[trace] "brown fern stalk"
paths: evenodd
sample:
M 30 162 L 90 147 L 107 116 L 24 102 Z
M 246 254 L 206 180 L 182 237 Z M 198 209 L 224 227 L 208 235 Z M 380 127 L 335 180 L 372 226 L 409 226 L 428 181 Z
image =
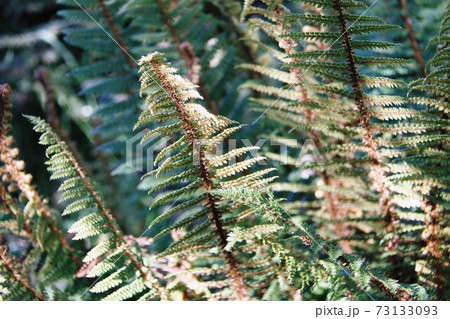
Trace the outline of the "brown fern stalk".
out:
M 18 187 L 26 198 L 32 203 L 35 208 L 37 213 L 49 220 L 51 229 L 56 235 L 61 244 L 69 253 L 72 260 L 79 266 L 82 264 L 79 258 L 74 255 L 74 251 L 67 241 L 58 225 L 54 219 L 49 208 L 38 192 L 35 186 L 31 184 L 32 176 L 24 172 L 25 165 L 23 161 L 16 159 L 20 151 L 16 148 L 11 148 L 14 141 L 13 137 L 8 135 L 11 126 L 9 122 L 12 116 L 10 110 L 11 106 L 10 102 L 11 88 L 7 85 L 0 85 L 0 160 L 4 163 L 6 171 L 17 184 Z
M 29 281 L 21 275 L 11 258 L 7 255 L 7 248 L 4 246 L 0 246 L 0 258 L 3 262 L 5 266 L 12 275 L 14 278 L 16 280 L 32 294 L 37 300 L 44 301 L 46 300 L 44 296 L 35 289 L 33 287 Z
M 107 23 L 113 34 L 114 39 L 118 43 L 122 53 L 125 57 L 127 61 L 131 68 L 135 68 L 136 64 L 135 60 L 132 58 L 128 52 L 128 47 L 123 39 L 123 38 L 119 29 L 114 21 L 111 13 L 109 9 L 104 0 L 98 0 L 99 3 L 102 9 L 103 14 Z
M 197 59 L 194 54 L 193 49 L 189 54 L 186 50 L 184 42 L 182 42 L 173 24 L 172 23 L 168 13 L 162 0 L 156 0 L 162 19 L 168 30 L 170 35 L 176 46 L 178 51 L 186 66 L 188 70 L 193 65 L 193 59 Z M 203 96 L 207 106 L 213 114 L 218 115 L 218 109 L 216 105 L 212 99 L 201 77 L 199 77 L 198 82 L 199 90 L 202 95 Z
M 298 67 L 289 67 L 289 72 L 294 75 L 295 79 L 300 83 L 294 87 L 299 94 L 298 99 L 300 102 L 310 100 L 306 89 L 301 84 L 301 79 L 305 72 Z M 327 209 L 330 215 L 331 219 L 336 219 L 340 217 L 337 205 L 338 200 L 334 194 L 329 192 L 324 192 L 324 196 Z M 295 53 L 296 44 L 290 37 L 285 36 L 278 39 L 279 45 L 287 55 L 291 55 Z M 274 16 L 278 26 L 283 27 L 284 23 L 283 16 L 283 8 L 278 5 L 274 9 Z M 320 132 L 312 130 L 305 133 L 312 139 L 315 145 L 319 148 L 322 146 L 320 139 Z M 321 179 L 325 186 L 332 186 L 331 178 L 325 170 L 324 172 L 318 172 L 319 178 Z M 335 228 L 336 236 L 341 237 L 344 235 L 345 231 L 344 227 L 339 223 Z M 314 112 L 308 108 L 305 112 L 305 117 L 308 122 L 312 123 L 314 116 Z M 341 243 L 343 249 L 344 249 L 348 252 L 350 249 L 345 241 L 344 243 Z M 291 62 L 300 63 L 300 60 L 296 58 L 291 58 Z M 282 4 L 283 0 L 279 2 Z
M 218 236 L 220 245 L 224 248 L 227 244 L 228 233 L 224 228 L 222 218 L 222 213 L 218 207 L 217 201 L 215 197 L 211 192 L 214 188 L 212 178 L 206 163 L 206 158 L 204 153 L 200 148 L 198 157 L 200 177 L 203 181 L 203 186 L 206 191 L 206 200 L 205 205 L 210 208 L 211 212 L 210 218 L 214 222 L 215 231 Z M 194 129 L 188 115 L 185 110 L 182 102 L 177 93 L 175 88 L 167 80 L 162 72 L 158 63 L 152 60 L 152 66 L 160 83 L 174 103 L 176 111 L 179 113 L 179 117 L 183 122 L 185 126 L 185 131 L 192 145 L 196 145 L 197 137 Z M 223 249 L 222 251 L 228 264 L 231 277 L 232 277 L 236 293 L 239 300 L 243 300 L 247 299 L 244 280 L 238 268 L 236 260 L 231 252 Z
M 58 114 L 56 106 L 55 96 L 53 84 L 48 69 L 44 67 L 41 67 L 36 70 L 35 75 L 37 79 L 42 85 L 44 89 L 45 93 L 45 111 L 47 120 L 54 130 L 67 145 L 72 153 L 76 158 L 78 162 L 82 163 L 83 161 L 81 154 L 70 139 L 68 133 L 62 127 Z
M 370 116 L 368 107 L 365 100 L 360 78 L 360 76 L 352 43 L 351 37 L 348 31 L 347 22 L 344 12 L 344 8 L 340 0 L 334 0 L 334 7 L 338 14 L 342 44 L 345 50 L 351 83 L 353 90 L 355 103 L 359 112 L 360 118 L 360 124 L 363 128 L 365 132 L 363 139 L 364 143 L 368 146 L 369 150 L 368 154 L 371 161 L 371 169 L 372 177 L 375 182 L 380 196 L 379 203 L 382 213 L 385 219 L 385 229 L 387 233 L 393 233 L 397 228 L 397 219 L 394 210 L 394 205 L 390 198 L 392 193 L 386 183 L 386 178 L 384 169 L 382 165 L 381 156 L 378 150 L 378 145 L 375 140 L 370 121 Z M 399 236 L 395 235 L 388 241 L 387 248 L 390 251 L 395 251 L 398 245 Z
M 426 70 L 424 60 L 416 38 L 410 13 L 407 2 L 406 0 L 398 0 L 402 11 L 402 18 L 404 22 L 405 27 L 408 33 L 408 38 L 411 46 L 413 50 L 414 56 L 417 62 L 422 76 L 426 76 Z

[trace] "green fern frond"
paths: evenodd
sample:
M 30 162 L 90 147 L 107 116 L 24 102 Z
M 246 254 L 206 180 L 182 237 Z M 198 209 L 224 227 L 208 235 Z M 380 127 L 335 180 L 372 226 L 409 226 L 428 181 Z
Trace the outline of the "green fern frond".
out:
M 273 170 L 263 171 L 232 180 L 227 178 L 250 168 L 261 158 L 253 158 L 227 166 L 228 161 L 239 155 L 243 155 L 256 149 L 252 147 L 232 150 L 228 153 L 207 159 L 206 151 L 221 141 L 237 129 L 228 119 L 210 114 L 200 104 L 191 103 L 193 99 L 201 98 L 193 84 L 175 73 L 175 69 L 168 64 L 161 53 L 153 53 L 139 60 L 141 76 L 141 95 L 145 95 L 148 107 L 139 118 L 137 126 L 142 127 L 158 120 L 160 126 L 165 122 L 172 123 L 164 133 L 176 136 L 182 134 L 177 143 L 177 147 L 161 151 L 169 156 L 156 170 L 166 178 L 151 189 L 152 192 L 165 188 L 176 189 L 165 193 L 154 201 L 152 206 L 173 203 L 168 210 L 154 220 L 151 226 L 180 212 L 190 211 L 202 203 L 205 208 L 179 219 L 173 225 L 157 234 L 156 239 L 173 230 L 180 228 L 192 229 L 170 247 L 164 255 L 182 253 L 193 245 L 213 243 L 222 249 L 227 245 L 227 226 L 237 222 L 235 217 L 225 218 L 230 208 L 219 201 L 210 191 L 233 184 L 244 185 L 257 189 L 265 186 L 270 181 L 262 177 Z M 237 298 L 245 298 L 246 292 L 244 274 L 239 270 L 240 266 L 236 259 L 238 252 L 223 250 L 221 254 L 230 272 L 232 281 L 237 293 Z M 187 201 L 172 207 L 182 195 Z
M 427 294 L 423 288 L 413 285 L 402 285 L 393 280 L 374 273 L 364 265 L 364 262 L 353 256 L 345 254 L 334 246 L 329 246 L 323 239 L 316 235 L 314 230 L 305 225 L 295 222 L 289 214 L 285 212 L 271 194 L 266 195 L 250 190 L 238 188 L 227 190 L 216 190 L 215 193 L 226 198 L 244 203 L 246 205 L 254 208 L 266 219 L 282 228 L 289 229 L 301 241 L 315 252 L 321 250 L 325 252 L 331 263 L 338 265 L 344 268 L 349 268 L 353 274 L 358 274 L 356 281 L 361 289 L 365 290 L 369 288 L 376 290 L 382 294 L 386 294 L 390 298 L 412 298 L 421 300 L 427 298 Z M 350 276 L 350 273 L 346 273 Z
M 78 213 L 91 212 L 73 224 L 68 231 L 75 233 L 75 240 L 94 237 L 98 237 L 97 244 L 85 258 L 85 262 L 94 259 L 101 259 L 87 276 L 93 277 L 109 275 L 90 290 L 95 293 L 107 291 L 120 285 L 135 281 L 142 281 L 146 283 L 147 289 L 161 289 L 158 282 L 150 271 L 146 270 L 139 249 L 133 245 L 128 244 L 115 219 L 84 170 L 70 152 L 67 146 L 53 131 L 44 120 L 31 116 L 26 116 L 33 124 L 36 132 L 41 133 L 40 144 L 47 146 L 47 155 L 49 159 L 47 163 L 52 179 L 64 179 L 62 190 L 65 198 L 70 198 L 72 202 L 66 206 L 63 215 Z M 123 264 L 122 269 L 128 271 L 121 273 L 120 280 L 115 272 L 110 273 L 118 264 Z M 137 289 L 132 295 L 140 294 L 143 289 Z M 104 233 L 106 237 L 97 236 Z

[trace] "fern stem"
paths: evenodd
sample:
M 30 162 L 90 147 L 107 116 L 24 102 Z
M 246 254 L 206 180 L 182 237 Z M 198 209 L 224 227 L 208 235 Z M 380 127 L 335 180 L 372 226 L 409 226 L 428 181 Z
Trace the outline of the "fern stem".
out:
M 222 214 L 219 209 L 215 197 L 211 192 L 214 188 L 212 179 L 206 163 L 205 155 L 203 151 L 199 150 L 198 158 L 199 162 L 199 169 L 201 177 L 203 181 L 203 185 L 206 191 L 206 206 L 210 208 L 211 212 L 211 218 L 214 222 L 215 232 L 217 233 L 220 245 L 224 249 L 227 244 L 227 240 L 228 234 L 223 225 Z M 160 69 L 160 65 L 156 62 L 152 61 L 152 66 L 157 76 L 159 81 L 170 97 L 173 101 L 180 118 L 185 125 L 185 131 L 192 145 L 194 145 L 198 139 L 188 115 L 183 107 L 183 103 L 176 92 L 171 83 L 167 81 Z M 231 274 L 236 291 L 239 300 L 246 300 L 246 293 L 245 284 L 234 257 L 232 253 L 223 249 L 223 251 L 227 263 Z
M 295 90 L 299 92 L 299 97 L 298 99 L 300 102 L 310 100 L 306 89 L 301 85 L 301 79 L 305 72 L 298 67 L 291 67 L 289 70 L 299 82 L 300 84 L 295 86 Z M 336 206 L 336 198 L 331 192 L 324 192 L 324 196 L 327 209 L 332 219 L 338 219 L 338 210 Z M 291 55 L 295 53 L 295 42 L 289 37 L 286 36 L 279 39 L 279 46 L 284 49 L 284 50 L 287 55 Z M 277 5 L 274 9 L 274 15 L 277 24 L 281 27 L 284 25 L 282 8 Z M 313 141 L 317 147 L 321 147 L 320 136 L 320 132 L 312 130 L 305 133 L 313 140 Z M 319 178 L 321 179 L 325 186 L 331 186 L 329 173 L 325 172 L 318 172 Z M 315 115 L 311 109 L 306 109 L 304 114 L 308 123 L 312 123 Z M 335 230 L 338 237 L 343 236 L 342 225 L 337 225 Z M 291 58 L 294 63 L 302 64 L 299 58 Z M 320 8 L 316 10 L 320 13 Z M 279 2 L 282 4 L 283 0 Z
M 125 57 L 127 61 L 131 68 L 133 68 L 137 65 L 133 58 L 129 55 L 128 51 L 128 47 L 122 37 L 120 31 L 115 23 L 113 19 L 110 11 L 104 0 L 98 0 L 99 3 L 102 9 L 103 14 L 112 32 L 115 39 L 119 45 L 122 53 Z
M 186 67 L 189 69 L 192 64 L 192 59 L 195 58 L 195 54 L 192 58 L 191 54 L 187 54 L 184 43 L 181 40 L 174 26 L 171 21 L 168 13 L 162 0 L 156 0 L 157 4 L 159 8 L 162 19 L 168 30 L 171 37 L 174 42 L 181 57 L 185 63 Z M 201 77 L 199 77 L 198 82 L 199 90 L 206 102 L 207 106 L 213 114 L 218 115 L 218 109 L 211 97 Z
M 405 0 L 398 0 L 402 11 L 402 18 L 404 22 L 405 27 L 408 33 L 408 38 L 414 53 L 414 57 L 419 65 L 420 71 L 422 76 L 426 76 L 426 70 L 424 61 L 423 56 L 419 47 L 415 34 L 413 27 L 411 16 L 409 11 L 407 1 Z
M 380 196 L 379 204 L 382 210 L 386 225 L 385 228 L 388 233 L 392 233 L 397 229 L 395 212 L 394 211 L 394 205 L 390 198 L 391 193 L 386 183 L 386 179 L 385 172 L 382 165 L 380 153 L 378 151 L 378 145 L 374 138 L 370 121 L 370 116 L 368 108 L 365 102 L 360 76 L 352 43 L 351 37 L 348 31 L 347 22 L 344 12 L 344 8 L 340 0 L 334 0 L 335 8 L 338 14 L 341 35 L 343 48 L 345 49 L 347 62 L 349 69 L 349 73 L 355 98 L 354 100 L 360 115 L 360 125 L 364 128 L 365 132 L 363 140 L 368 146 L 369 150 L 368 154 L 371 161 L 371 171 Z M 387 248 L 389 251 L 393 251 L 397 248 L 399 239 L 396 234 L 388 241 Z
M 41 67 L 36 71 L 35 75 L 38 80 L 42 85 L 44 89 L 45 93 L 45 112 L 49 123 L 55 131 L 67 145 L 72 154 L 73 154 L 78 162 L 83 163 L 82 157 L 80 153 L 69 138 L 67 132 L 62 128 L 61 124 L 56 107 L 55 97 L 53 84 L 51 81 L 50 74 L 47 68 Z
M 0 258 L 3 262 L 5 266 L 15 279 L 23 286 L 37 299 L 41 301 L 45 301 L 46 300 L 43 295 L 33 288 L 33 287 L 28 280 L 21 276 L 19 271 L 16 268 L 13 262 L 9 257 L 7 254 L 7 248 L 4 246 L 0 246 Z
M 23 162 L 16 159 L 18 153 L 18 149 L 10 149 L 14 139 L 7 134 L 10 128 L 9 122 L 11 115 L 9 110 L 10 106 L 10 102 L 11 88 L 7 85 L 0 85 L 0 148 L 0 159 L 4 162 L 6 171 L 8 172 L 17 184 L 18 187 L 28 200 L 33 203 L 38 214 L 40 214 L 49 220 L 51 229 L 56 235 L 61 244 L 69 253 L 71 259 L 79 266 L 82 264 L 79 258 L 74 255 L 74 250 L 67 241 L 51 214 L 49 207 L 44 202 L 37 190 L 34 186 L 30 184 L 32 176 L 23 172 Z

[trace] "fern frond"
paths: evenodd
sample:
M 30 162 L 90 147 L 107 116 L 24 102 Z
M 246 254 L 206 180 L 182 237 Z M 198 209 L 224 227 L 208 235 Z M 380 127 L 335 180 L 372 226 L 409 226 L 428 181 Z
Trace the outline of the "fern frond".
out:
M 129 281 L 144 281 L 148 289 L 161 289 L 157 280 L 143 263 L 143 259 L 139 250 L 135 245 L 131 246 L 126 240 L 115 219 L 84 170 L 70 152 L 66 144 L 57 136 L 46 122 L 36 117 L 27 116 L 37 132 L 41 133 L 40 144 L 47 146 L 47 155 L 49 159 L 47 163 L 52 178 L 63 178 L 66 183 L 63 187 L 63 194 L 70 194 L 72 203 L 66 206 L 63 215 L 88 211 L 94 211 L 74 223 L 69 231 L 75 233 L 75 240 L 79 239 L 95 237 L 100 234 L 105 234 L 106 238 L 98 239 L 97 245 L 86 257 L 85 261 L 95 258 L 102 258 L 88 276 L 101 276 L 113 270 L 118 264 L 123 263 L 123 268 L 128 270 L 121 275 L 121 280 L 117 279 L 115 273 L 110 274 L 97 284 L 105 283 L 102 288 L 94 287 L 90 292 L 101 292 L 109 290 Z M 134 294 L 142 293 L 139 288 Z
M 247 290 L 237 257 L 238 252 L 223 250 L 227 243 L 227 225 L 237 222 L 235 218 L 227 219 L 223 214 L 227 213 L 229 208 L 218 200 L 210 191 L 224 186 L 219 182 L 232 183 L 225 178 L 237 174 L 249 168 L 260 158 L 254 158 L 231 165 L 224 166 L 228 160 L 254 150 L 254 148 L 235 149 L 226 154 L 208 159 L 205 152 L 238 128 L 230 126 L 234 123 L 222 117 L 217 117 L 207 112 L 201 105 L 192 103 L 192 99 L 200 98 L 195 86 L 189 81 L 175 74 L 175 69 L 168 64 L 161 53 L 156 52 L 144 57 L 139 61 L 141 76 L 141 94 L 146 96 L 148 109 L 143 112 L 138 121 L 139 126 L 148 125 L 156 118 L 163 122 L 172 123 L 166 133 L 175 136 L 182 134 L 169 158 L 155 170 L 167 176 L 162 182 L 153 187 L 151 191 L 169 187 L 175 190 L 166 193 L 154 201 L 152 207 L 176 201 L 182 196 L 188 200 L 166 211 L 154 220 L 151 225 L 171 217 L 177 212 L 190 211 L 202 202 L 205 208 L 184 217 L 159 233 L 156 237 L 158 238 L 174 229 L 181 228 L 193 229 L 169 247 L 164 256 L 183 253 L 193 246 L 201 244 L 216 243 L 222 250 L 221 255 L 229 270 L 237 298 L 246 298 Z M 267 170 L 259 174 L 248 175 L 247 178 L 234 180 L 237 185 L 255 185 L 254 187 L 263 187 L 268 181 L 260 178 L 272 170 Z M 182 161 L 184 172 L 180 173 L 180 166 L 175 164 Z M 163 173 L 160 169 L 166 165 Z M 164 116 L 170 111 L 171 116 Z M 161 97 L 155 100 L 155 96 Z
M 246 205 L 257 209 L 257 213 L 282 228 L 289 229 L 301 241 L 311 249 L 316 252 L 320 250 L 325 252 L 331 262 L 345 268 L 349 268 L 353 274 L 358 273 L 358 278 L 355 280 L 362 289 L 372 288 L 377 290 L 382 294 L 386 294 L 389 298 L 398 299 L 405 299 L 417 298 L 420 300 L 428 298 L 425 290 L 419 286 L 399 284 L 393 280 L 374 273 L 364 265 L 364 262 L 353 256 L 345 254 L 337 248 L 328 245 L 323 239 L 316 235 L 314 230 L 307 226 L 294 221 L 289 214 L 285 212 L 271 194 L 266 195 L 250 190 L 239 188 L 225 190 L 216 190 L 215 193 L 229 199 L 242 202 Z

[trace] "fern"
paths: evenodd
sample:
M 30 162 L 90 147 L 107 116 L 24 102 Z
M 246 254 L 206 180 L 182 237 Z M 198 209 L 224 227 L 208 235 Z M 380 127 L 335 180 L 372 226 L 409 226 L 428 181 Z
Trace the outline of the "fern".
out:
M 7 85 L 1 85 L 0 90 L 0 143 L 1 147 L 0 156 L 0 172 L 4 184 L 0 185 L 0 197 L 1 201 L 0 212 L 4 217 L 0 223 L 0 231 L 7 232 L 13 228 L 15 234 L 22 236 L 31 243 L 31 252 L 24 262 L 31 271 L 35 271 L 35 275 L 44 283 L 52 286 L 58 280 L 72 276 L 76 271 L 75 267 L 82 264 L 74 248 L 67 241 L 60 227 L 60 221 L 56 219 L 50 208 L 38 192 L 35 186 L 31 184 L 31 175 L 25 172 L 24 162 L 18 158 L 19 152 L 14 146 L 14 139 L 10 134 L 11 126 L 9 122 L 12 115 L 12 106 L 10 102 L 11 88 Z
M 9 28 L 20 33 L 0 37 L 0 52 L 10 86 L 20 88 L 13 111 L 9 85 L 0 85 L 0 300 L 448 300 L 448 165 L 449 120 L 448 53 L 449 9 L 443 3 L 391 0 L 369 6 L 363 0 L 271 0 L 234 2 L 184 0 L 176 1 L 154 0 L 59 0 L 59 5 L 39 6 L 34 10 L 58 11 L 59 20 L 49 23 L 27 11 L 27 15 L 36 17 L 36 29 L 31 31 L 12 15 Z M 28 121 L 33 125 L 47 156 L 41 163 L 40 149 L 29 149 Z M 25 100 L 30 116 L 18 117 Z M 39 169 L 46 164 L 50 180 Z M 436 22 L 445 13 L 440 28 Z M 141 142 L 134 153 L 135 141 Z M 423 46 L 435 34 L 428 47 Z
M 131 190 L 135 189 L 135 178 L 136 170 L 130 170 L 134 165 L 126 156 L 126 141 L 132 137 L 132 128 L 137 119 L 142 103 L 137 94 L 139 89 L 137 78 L 137 57 L 157 50 L 163 52 L 176 62 L 182 73 L 199 86 L 199 90 L 204 98 L 200 103 L 214 113 L 242 115 L 237 110 L 244 100 L 236 91 L 238 86 L 242 81 L 234 70 L 234 65 L 245 53 L 227 44 L 231 42 L 238 43 L 233 29 L 225 32 L 225 23 L 206 12 L 207 3 L 189 0 L 179 1 L 173 6 L 166 1 L 125 1 L 121 0 L 107 1 L 92 0 L 79 3 L 92 18 L 104 26 L 106 33 L 79 7 L 72 1 L 61 1 L 67 8 L 58 13 L 70 22 L 82 22 L 65 30 L 65 42 L 89 52 L 84 54 L 81 67 L 74 69 L 69 73 L 78 80 L 82 87 L 81 94 L 90 99 L 95 98 L 99 106 L 94 109 L 93 134 L 97 149 L 106 154 L 104 162 L 113 175 L 112 179 L 116 185 L 130 185 L 123 188 L 131 192 L 124 197 L 130 199 L 110 204 L 119 211 L 133 209 L 134 214 L 142 214 L 146 204 L 133 202 L 131 198 L 143 198 L 144 194 L 139 191 L 139 196 Z M 135 230 L 137 225 L 130 222 L 126 228 Z M 124 220 L 126 216 L 118 216 Z
M 103 298 L 107 300 L 120 300 L 129 298 L 137 294 L 146 293 L 153 290 L 157 291 L 151 297 L 156 297 L 162 293 L 158 281 L 144 263 L 143 259 L 138 247 L 127 242 L 115 219 L 84 170 L 70 152 L 67 146 L 53 131 L 45 121 L 36 117 L 27 116 L 34 125 L 34 129 L 41 134 L 40 143 L 48 148 L 46 153 L 49 158 L 47 163 L 52 179 L 64 179 L 59 189 L 62 193 L 62 199 L 71 201 L 62 212 L 63 216 L 81 212 L 85 212 L 85 216 L 79 219 L 70 227 L 69 232 L 75 234 L 74 240 L 96 237 L 98 238 L 96 246 L 87 255 L 83 260 L 86 264 L 94 262 L 94 267 L 87 273 L 87 277 L 105 277 L 93 286 L 89 291 L 97 293 L 109 291 L 109 294 Z
M 353 256 L 345 254 L 337 248 L 329 245 L 321 238 L 315 234 L 314 230 L 305 225 L 297 223 L 283 209 L 270 193 L 266 196 L 254 191 L 240 188 L 226 190 L 216 190 L 215 193 L 226 198 L 241 202 L 250 207 L 254 208 L 256 213 L 260 214 L 271 223 L 277 224 L 279 228 L 282 228 L 296 238 L 298 238 L 313 251 L 317 251 L 321 250 L 325 252 L 330 262 L 337 265 L 343 269 L 348 267 L 349 271 L 343 270 L 346 275 L 351 276 L 350 273 L 356 277 L 352 277 L 361 289 L 364 292 L 370 289 L 376 289 L 380 293 L 394 299 L 400 298 L 411 299 L 411 298 L 426 299 L 427 295 L 423 289 L 418 286 L 414 286 L 400 285 L 393 280 L 374 273 L 364 265 L 364 262 Z M 252 236 L 252 233 L 246 232 L 240 237 L 234 238 L 234 242 Z M 284 258 L 299 258 L 291 253 Z M 274 250 L 280 249 L 278 245 Z
M 5 247 L 0 246 L 0 300 L 45 300 L 45 297 L 31 285 L 29 281 L 21 276 L 19 271 L 13 261 L 7 256 L 7 252 Z
M 212 194 L 213 190 L 229 187 L 234 184 L 258 189 L 267 184 L 273 177 L 263 178 L 270 170 L 240 178 L 231 180 L 235 175 L 252 166 L 258 159 L 250 159 L 231 165 L 225 165 L 229 158 L 235 157 L 237 153 L 246 153 L 250 149 L 240 149 L 208 159 L 205 154 L 236 130 L 236 123 L 223 117 L 217 117 L 207 111 L 200 105 L 191 101 L 201 98 L 194 84 L 174 73 L 175 69 L 171 67 L 160 53 L 153 53 L 141 59 L 139 63 L 141 67 L 141 94 L 145 95 L 149 106 L 141 115 L 135 127 L 143 127 L 156 120 L 165 125 L 148 132 L 142 139 L 142 144 L 151 136 L 160 132 L 171 135 L 175 140 L 181 134 L 177 142 L 161 153 L 170 155 L 156 169 L 148 173 L 143 177 L 166 176 L 148 192 L 152 193 L 161 189 L 170 189 L 154 201 L 151 207 L 172 203 L 166 211 L 153 222 L 153 224 L 183 211 L 189 214 L 169 228 L 156 235 L 155 239 L 171 230 L 181 227 L 192 228 L 189 232 L 172 244 L 164 254 L 186 254 L 194 249 L 198 250 L 202 245 L 209 250 L 216 246 L 230 274 L 237 299 L 245 299 L 247 295 L 246 282 L 236 256 L 240 251 L 233 252 L 223 249 L 227 246 L 228 226 L 236 223 L 240 216 L 247 214 L 236 206 L 223 203 Z M 179 197 L 183 198 L 184 203 L 176 204 Z M 201 209 L 196 208 L 202 202 Z M 179 189 L 169 190 L 175 186 Z
M 407 151 L 403 160 L 394 162 L 399 167 L 393 177 L 399 181 L 399 193 L 423 211 L 425 215 L 422 220 L 424 225 L 421 237 L 425 244 L 421 252 L 422 256 L 416 264 L 416 271 L 420 274 L 421 280 L 429 286 L 435 297 L 439 299 L 445 298 L 446 290 L 445 276 L 448 272 L 448 263 L 443 259 L 448 247 L 442 234 L 448 227 L 448 218 L 445 213 L 449 208 L 448 198 L 444 194 L 448 191 L 449 185 L 448 181 L 445 177 L 448 173 L 448 167 L 444 164 L 443 159 L 448 157 L 449 151 L 448 134 L 448 109 L 444 104 L 449 102 L 447 93 L 450 89 L 448 82 L 449 74 L 448 51 L 449 43 L 448 39 L 450 8 L 447 7 L 438 36 L 430 41 L 437 46 L 437 53 L 428 63 L 429 73 L 426 78 L 417 80 L 411 83 L 411 91 L 416 93 L 423 92 L 428 96 L 412 96 L 410 101 L 428 107 L 421 112 L 434 119 L 437 123 L 442 122 L 447 123 L 441 127 L 431 127 L 420 136 L 426 141 Z M 439 86 L 438 91 L 430 86 Z
M 380 251 L 390 264 L 385 266 L 396 276 L 394 268 L 413 267 L 413 261 L 408 259 L 402 264 L 398 255 L 408 248 L 399 245 L 412 239 L 414 228 L 400 220 L 405 216 L 413 215 L 414 209 L 410 206 L 405 206 L 405 197 L 393 195 L 399 191 L 392 175 L 394 168 L 386 163 L 386 157 L 393 159 L 402 155 L 408 143 L 414 143 L 413 135 L 418 136 L 429 130 L 443 128 L 447 125 L 445 120 L 441 120 L 407 106 L 407 99 L 382 93 L 405 87 L 401 81 L 374 75 L 375 71 L 371 66 L 390 68 L 411 62 L 400 59 L 375 56 L 373 49 L 393 47 L 387 42 L 354 39 L 358 36 L 395 30 L 395 26 L 386 24 L 377 17 L 362 16 L 359 20 L 354 13 L 359 2 L 331 1 L 313 1 L 303 1 L 308 4 L 305 14 L 291 13 L 278 2 L 272 3 L 266 2 L 268 9 L 254 9 L 252 0 L 247 2 L 242 15 L 257 13 L 264 16 L 267 20 L 251 17 L 249 23 L 273 39 L 284 52 L 269 50 L 275 59 L 280 60 L 288 71 L 282 76 L 266 67 L 256 66 L 243 66 L 275 80 L 274 86 L 263 86 L 249 82 L 244 86 L 275 97 L 254 100 L 263 115 L 297 132 L 297 139 L 310 138 L 326 157 L 324 166 L 318 163 L 295 165 L 299 175 L 307 169 L 316 170 L 311 182 L 316 186 L 304 189 L 301 179 L 289 184 L 276 184 L 274 189 L 291 193 L 290 197 L 297 198 L 306 193 L 310 205 L 294 202 L 285 205 L 294 214 L 302 213 L 321 225 L 328 227 L 328 220 L 343 220 L 334 227 L 334 236 L 346 252 L 363 249 L 371 252 L 378 247 L 357 243 L 364 238 L 375 238 L 386 247 L 385 252 Z M 277 80 L 289 86 L 284 89 L 276 88 Z M 380 222 L 384 223 L 384 236 L 378 225 Z M 350 218 L 359 222 L 349 224 L 344 221 Z M 363 70 L 370 71 L 370 75 L 362 75 Z M 304 22 L 308 25 L 300 25 L 297 21 Z M 296 52 L 300 46 L 304 49 L 300 52 Z M 399 137 L 393 142 L 392 135 Z M 270 155 L 275 161 L 279 158 Z M 338 119 L 333 113 L 340 114 Z

